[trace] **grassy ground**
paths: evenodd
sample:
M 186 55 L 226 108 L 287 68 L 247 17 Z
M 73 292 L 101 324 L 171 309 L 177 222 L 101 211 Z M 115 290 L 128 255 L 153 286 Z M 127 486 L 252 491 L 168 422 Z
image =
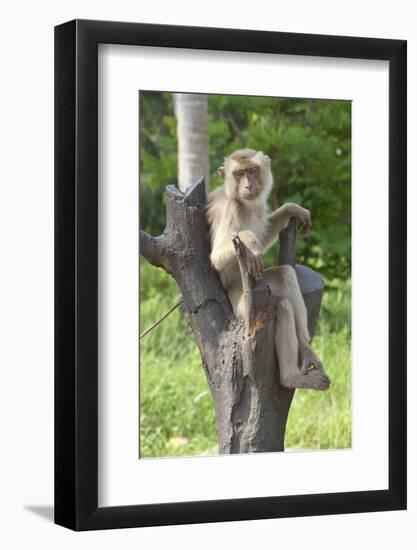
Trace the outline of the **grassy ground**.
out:
M 217 441 L 212 401 L 193 336 L 177 309 L 155 329 L 141 341 L 140 362 L 140 457 L 183 456 L 217 453 Z M 346 448 L 351 446 L 351 361 L 350 338 L 350 284 L 345 283 L 333 290 L 326 290 L 314 342 L 314 348 L 321 358 L 332 381 L 331 389 L 326 392 L 315 392 L 311 390 L 297 390 L 290 411 L 286 435 L 286 448 L 317 449 Z M 141 261 L 141 299 L 140 310 L 142 331 L 162 316 L 178 300 L 179 292 L 175 282 L 160 269 L 154 268 Z

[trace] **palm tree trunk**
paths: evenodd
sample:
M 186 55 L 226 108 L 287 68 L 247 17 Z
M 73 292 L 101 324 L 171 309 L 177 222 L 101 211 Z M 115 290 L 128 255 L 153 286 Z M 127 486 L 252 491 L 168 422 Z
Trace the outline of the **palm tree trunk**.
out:
M 172 95 L 174 96 L 174 107 L 177 120 L 178 152 L 178 187 L 183 192 L 203 176 L 207 186 L 209 177 L 209 148 L 208 125 L 208 99 L 206 94 L 197 94 L 177 93 Z

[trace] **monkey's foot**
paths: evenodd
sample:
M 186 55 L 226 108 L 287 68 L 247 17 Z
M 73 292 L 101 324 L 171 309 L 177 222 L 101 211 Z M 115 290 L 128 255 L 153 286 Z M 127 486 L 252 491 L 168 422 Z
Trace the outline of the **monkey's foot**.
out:
M 305 375 L 314 368 L 319 370 L 324 373 L 324 368 L 321 362 L 310 346 L 306 346 L 306 347 L 300 350 L 299 354 L 300 366 L 300 370 L 303 375 Z
M 291 388 L 325 390 L 329 388 L 330 384 L 330 380 L 323 370 L 314 368 L 307 371 L 306 374 L 301 374 L 298 370 L 298 372 L 281 376 L 281 384 L 286 387 Z

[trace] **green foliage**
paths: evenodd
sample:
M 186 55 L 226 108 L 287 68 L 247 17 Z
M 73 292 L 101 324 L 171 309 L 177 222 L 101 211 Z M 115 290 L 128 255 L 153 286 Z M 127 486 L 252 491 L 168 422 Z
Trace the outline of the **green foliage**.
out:
M 185 456 L 217 453 L 217 439 L 213 403 L 201 363 L 200 355 L 189 328 L 177 309 L 154 330 L 141 340 L 140 361 L 140 454 L 142 458 L 169 456 Z M 286 448 L 310 449 L 349 448 L 351 444 L 351 386 L 350 321 L 350 283 L 346 282 L 325 293 L 317 330 L 314 340 L 314 347 L 322 359 L 332 381 L 331 391 L 317 392 L 310 390 L 297 390 L 290 411 L 287 428 Z M 141 265 L 141 331 L 146 329 L 175 303 L 178 297 L 178 289 L 175 281 L 159 269 L 152 267 L 144 261 Z
M 217 444 L 213 406 L 210 393 L 201 364 L 200 356 L 192 334 L 185 320 L 177 309 L 156 328 L 141 340 L 140 353 L 140 457 L 171 456 L 189 454 L 200 455 Z M 174 280 L 163 271 L 153 267 L 141 260 L 141 291 L 140 320 L 141 332 L 162 316 L 178 299 L 178 288 Z M 175 438 L 187 438 L 188 444 L 176 446 Z
M 161 233 L 165 225 L 165 187 L 169 184 L 175 184 L 177 180 L 177 153 L 176 120 L 173 115 L 172 94 L 156 92 L 141 92 L 140 98 L 140 224 L 142 229 L 155 235 Z
M 307 99 L 209 95 L 209 121 L 211 189 L 221 183 L 216 172 L 226 155 L 238 148 L 249 147 L 262 150 L 271 157 L 275 185 L 269 202 L 272 209 L 285 202 L 296 202 L 312 211 L 313 227 L 307 239 L 297 239 L 297 260 L 317 270 L 328 280 L 349 278 L 351 263 L 351 103 L 346 101 Z M 140 92 L 141 128 L 140 173 L 141 197 L 141 227 L 153 234 L 158 234 L 164 229 L 164 191 L 166 185 L 177 181 L 177 147 L 176 128 L 171 93 Z M 270 254 L 266 262 L 269 266 L 273 260 Z

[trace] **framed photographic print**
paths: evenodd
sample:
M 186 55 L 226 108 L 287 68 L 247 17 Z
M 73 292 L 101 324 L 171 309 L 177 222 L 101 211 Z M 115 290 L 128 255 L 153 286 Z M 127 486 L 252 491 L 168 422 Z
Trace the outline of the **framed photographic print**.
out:
M 55 28 L 55 321 L 55 523 L 79 530 L 393 510 L 406 508 L 406 41 L 394 40 L 76 20 Z

